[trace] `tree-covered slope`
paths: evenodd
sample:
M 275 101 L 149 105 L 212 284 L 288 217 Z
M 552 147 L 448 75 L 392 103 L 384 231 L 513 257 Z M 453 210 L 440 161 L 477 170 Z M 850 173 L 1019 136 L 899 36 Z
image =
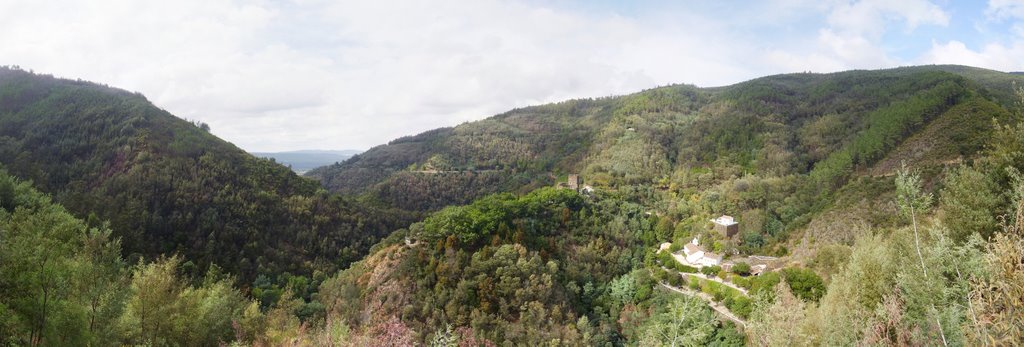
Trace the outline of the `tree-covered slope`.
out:
M 368 331 L 385 345 L 447 342 L 460 345 L 759 345 L 763 346 L 872 345 L 1012 345 L 1024 338 L 1024 323 L 1018 310 L 1024 290 L 1024 174 L 1024 123 L 960 78 L 940 81 L 901 100 L 864 112 L 862 130 L 833 149 L 802 174 L 775 176 L 750 173 L 691 184 L 684 180 L 668 182 L 694 191 L 688 194 L 655 194 L 657 206 L 630 201 L 638 195 L 607 189 L 592 194 L 545 187 L 520 196 L 504 193 L 480 198 L 468 205 L 447 207 L 380 242 L 368 257 L 322 283 L 320 293 L 328 321 L 342 321 L 356 331 Z M 733 263 L 732 267 L 704 266 L 698 278 L 694 267 L 679 263 L 669 252 L 695 238 Z M 707 211 L 740 211 L 741 236 L 724 240 L 706 224 Z M 779 220 L 803 209 L 809 223 L 797 245 Z M 780 255 L 760 275 L 752 275 L 748 254 L 772 251 Z M 706 302 L 737 316 L 713 313 Z M 662 241 L 671 241 L 667 251 L 654 252 Z M 800 246 L 801 254 L 786 253 L 785 246 Z M 846 163 L 845 170 L 821 163 Z
M 206 272 L 192 276 L 187 273 L 189 261 L 179 256 L 160 257 L 148 262 L 126 262 L 122 256 L 120 241 L 106 225 L 91 226 L 51 200 L 49 196 L 34 189 L 29 182 L 19 180 L 0 168 L 0 346 L 226 346 L 336 345 L 350 341 L 350 345 L 366 345 L 372 337 L 340 330 L 340 325 L 306 325 L 312 322 L 305 307 L 321 307 L 311 313 L 323 317 L 322 306 L 304 303 L 288 293 L 274 303 L 251 297 L 235 286 L 236 277 L 226 274 L 218 267 L 210 267 Z M 301 285 L 290 285 L 295 291 Z
M 198 265 L 199 271 L 213 262 L 249 281 L 257 275 L 287 272 L 310 275 L 316 270 L 331 271 L 361 257 L 369 246 L 388 233 L 409 222 L 402 214 L 370 207 L 326 193 L 313 181 L 297 176 L 286 167 L 250 155 L 204 130 L 205 126 L 184 121 L 156 107 L 141 95 L 86 82 L 61 79 L 3 67 L 0 71 L 0 160 L 13 175 L 30 180 L 75 214 L 95 225 L 107 220 L 129 257 L 179 253 Z
M 448 205 L 466 203 L 477 197 L 500 191 L 525 191 L 551 183 L 569 173 L 582 173 L 588 183 L 606 188 L 666 186 L 705 171 L 720 179 L 743 174 L 770 176 L 805 175 L 819 170 L 814 176 L 840 186 L 851 172 L 871 167 L 898 145 L 955 106 L 965 103 L 987 103 L 1002 108 L 1014 108 L 1011 82 L 1023 79 L 1016 75 L 961 66 L 924 66 L 872 71 L 854 71 L 826 74 L 791 74 L 765 77 L 730 86 L 704 89 L 690 86 L 669 86 L 618 97 L 576 100 L 513 110 L 490 118 L 395 140 L 340 163 L 311 171 L 308 175 L 320 180 L 329 190 L 368 195 L 395 206 L 413 210 L 432 210 Z M 965 135 L 974 139 L 983 137 L 990 127 Z M 970 156 L 977 148 L 968 146 L 962 155 Z M 963 146 L 943 143 L 936 146 Z
M 642 206 L 611 197 L 587 197 L 568 189 L 542 188 L 521 196 L 506 193 L 488 196 L 465 206 L 448 207 L 383 241 L 370 256 L 321 284 L 320 297 L 327 307 L 327 317 L 372 331 L 391 326 L 391 339 L 381 343 L 394 346 L 398 336 L 416 342 L 428 342 L 448 333 L 468 345 L 561 345 L 574 346 L 617 345 L 642 339 L 652 327 L 639 325 L 660 310 L 673 296 L 653 288 L 658 281 L 643 267 L 653 261 L 653 247 L 666 230 L 657 228 L 657 218 L 645 215 Z M 744 340 L 733 325 L 717 322 L 702 302 L 688 303 L 702 319 L 702 330 L 692 343 L 736 345 Z

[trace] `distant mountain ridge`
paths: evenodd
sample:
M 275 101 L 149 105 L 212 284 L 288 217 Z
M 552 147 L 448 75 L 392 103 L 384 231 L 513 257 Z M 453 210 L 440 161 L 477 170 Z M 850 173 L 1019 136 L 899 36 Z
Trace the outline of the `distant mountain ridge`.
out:
M 254 156 L 272 159 L 281 164 L 288 166 L 297 173 L 301 174 L 318 167 L 329 165 L 341 162 L 364 151 L 362 150 L 303 150 L 276 152 L 251 152 Z
M 827 158 L 852 146 L 859 136 L 881 136 L 875 131 L 895 132 L 869 142 L 885 144 L 855 159 L 851 165 L 866 168 L 954 105 L 967 102 L 1001 108 L 1014 109 L 1012 83 L 1024 81 L 1024 76 L 964 66 L 941 65 L 875 70 L 859 70 L 824 74 L 802 73 L 768 76 L 729 86 L 712 88 L 678 85 L 656 88 L 624 96 L 574 100 L 515 109 L 483 120 L 400 138 L 373 148 L 346 161 L 312 170 L 305 175 L 320 180 L 329 190 L 349 194 L 365 194 L 403 209 L 428 210 L 469 202 L 478 197 L 501 191 L 527 191 L 550 184 L 570 173 L 580 173 L 592 184 L 609 187 L 656 183 L 703 168 L 719 167 L 715 175 L 738 175 L 743 173 L 806 174 L 819 165 L 833 165 Z M 889 114 L 927 99 L 927 103 L 905 119 L 912 123 L 883 125 Z M 990 116 L 981 116 L 968 128 L 983 132 L 958 134 L 960 140 L 977 137 L 991 128 Z M 978 147 L 964 148 L 957 143 L 955 156 L 971 154 Z M 937 162 L 954 158 L 933 158 Z

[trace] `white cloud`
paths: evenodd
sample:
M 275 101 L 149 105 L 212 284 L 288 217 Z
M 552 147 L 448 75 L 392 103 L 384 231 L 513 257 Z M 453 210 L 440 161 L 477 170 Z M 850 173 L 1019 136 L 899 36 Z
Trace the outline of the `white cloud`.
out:
M 771 49 L 765 55 L 765 60 L 791 71 L 827 72 L 859 68 L 865 69 L 897 66 L 907 64 L 898 59 L 891 57 L 883 45 L 882 38 L 893 26 L 902 27 L 903 31 L 909 32 L 923 25 L 947 26 L 951 16 L 934 3 L 923 0 L 896 1 L 876 0 L 862 0 L 860 1 L 833 1 L 817 10 L 826 15 L 825 26 L 817 30 L 815 37 L 808 37 L 801 45 L 790 45 Z
M 1001 20 L 1009 18 L 1024 18 L 1024 1 L 1018 0 L 989 0 L 985 13 L 990 19 Z
M 993 43 L 986 45 L 978 50 L 972 50 L 960 41 L 953 40 L 943 44 L 933 42 L 931 49 L 923 55 L 922 62 L 929 64 L 957 64 L 983 67 L 1003 71 L 1024 71 L 1024 42 L 1019 41 L 1009 45 Z
M 983 67 L 1003 71 L 1024 71 L 1024 24 L 1015 20 L 1024 19 L 1024 1 L 1018 0 L 990 0 L 984 10 L 985 19 L 984 24 L 996 28 L 1002 28 L 1006 31 L 990 30 L 987 26 L 982 26 L 977 30 L 986 34 L 987 42 L 974 49 L 959 40 L 946 40 L 943 44 L 937 40 L 933 40 L 931 48 L 921 56 L 920 62 L 932 64 L 959 64 Z M 1006 25 L 1000 26 L 1008 20 L 1012 21 Z
M 366 148 L 400 136 L 485 117 L 515 107 L 574 98 L 627 93 L 669 83 L 693 83 L 705 86 L 725 85 L 766 74 L 809 70 L 823 72 L 855 68 L 883 67 L 901 63 L 889 57 L 880 41 L 890 26 L 910 30 L 922 25 L 947 25 L 950 16 L 930 2 L 919 0 L 892 2 L 875 0 L 826 2 L 791 0 L 696 9 L 673 7 L 640 9 L 629 15 L 618 14 L 615 7 L 590 10 L 497 0 L 461 1 L 340 1 L 184 0 L 167 2 L 89 1 L 0 3 L 0 64 L 13 64 L 64 77 L 88 79 L 140 92 L 176 115 L 208 122 L 215 133 L 249 150 L 281 150 L 307 148 Z
M 912 30 L 919 26 L 928 24 L 945 26 L 949 24 L 950 15 L 936 5 L 926 0 L 904 0 L 900 1 L 882 0 L 862 0 L 860 1 L 840 1 L 832 10 L 828 18 L 829 24 L 835 29 L 844 33 L 877 37 L 884 33 L 889 22 L 903 22 L 907 30 Z

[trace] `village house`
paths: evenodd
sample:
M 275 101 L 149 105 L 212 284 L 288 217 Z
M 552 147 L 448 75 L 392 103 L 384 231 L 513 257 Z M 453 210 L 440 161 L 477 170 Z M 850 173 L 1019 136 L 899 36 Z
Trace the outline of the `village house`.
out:
M 691 242 L 686 244 L 683 248 L 686 260 L 689 264 L 697 266 L 713 266 L 720 265 L 723 259 L 723 255 L 705 251 L 699 244 L 699 238 L 694 238 Z
M 714 230 L 726 238 L 731 238 L 739 232 L 739 227 L 738 222 L 735 221 L 733 217 L 727 215 L 723 215 L 710 221 L 714 224 Z

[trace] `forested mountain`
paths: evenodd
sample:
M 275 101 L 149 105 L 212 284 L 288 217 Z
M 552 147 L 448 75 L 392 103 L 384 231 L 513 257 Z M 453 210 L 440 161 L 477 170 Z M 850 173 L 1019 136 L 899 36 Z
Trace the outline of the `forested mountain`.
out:
M 370 245 L 393 230 L 407 225 L 412 219 L 399 212 L 363 204 L 325 192 L 315 181 L 296 176 L 290 169 L 269 160 L 257 158 L 210 134 L 206 126 L 179 119 L 149 103 L 142 95 L 87 82 L 60 79 L 4 67 L 0 71 L 0 161 L 12 175 L 26 179 L 94 227 L 107 222 L 130 260 L 176 254 L 184 256 L 197 274 L 213 263 L 248 282 L 260 275 L 330 273 L 361 257 Z
M 384 241 L 369 257 L 320 285 L 327 316 L 348 322 L 357 329 L 398 331 L 390 341 L 415 343 L 452 339 L 487 345 L 563 343 L 568 345 L 757 344 L 769 345 L 962 344 L 1019 339 L 1022 322 L 999 311 L 1013 303 L 1015 294 L 986 293 L 991 284 L 1019 294 L 1024 286 L 1019 265 L 1005 265 L 1024 250 L 1020 236 L 1021 100 L 1014 86 L 1021 76 L 960 66 L 928 66 L 885 70 L 770 76 L 722 88 L 664 87 L 620 97 L 580 100 L 514 110 L 491 118 L 392 141 L 339 164 L 310 172 L 330 189 L 418 211 L 450 206 Z M 675 271 L 695 271 L 653 252 L 660 242 L 687 243 L 696 237 L 711 250 L 735 257 L 766 254 L 780 257 L 779 269 L 757 277 L 714 270 L 708 274 L 749 290 L 744 296 Z M 704 291 L 747 322 L 741 329 L 692 307 L 683 297 L 659 287 L 666 283 Z M 546 187 L 576 172 L 598 193 L 584 197 Z M 737 216 L 741 234 L 730 239 L 712 231 L 708 219 L 722 214 Z M 488 194 L 509 191 L 526 195 Z
M 379 337 L 390 344 L 459 342 L 469 345 L 757 345 L 780 346 L 855 345 L 1011 345 L 1024 338 L 1024 323 L 1016 308 L 1024 291 L 1024 180 L 1024 128 L 1018 102 L 1024 101 L 1024 91 L 1014 91 L 1010 75 L 961 67 L 927 67 L 836 74 L 777 76 L 706 92 L 705 97 L 732 100 L 713 107 L 706 105 L 663 138 L 698 147 L 679 147 L 673 156 L 643 156 L 672 146 L 648 139 L 666 115 L 654 111 L 612 120 L 591 141 L 602 144 L 602 135 L 617 139 L 577 163 L 541 160 L 539 168 L 516 166 L 508 172 L 566 167 L 583 172 L 598 189 L 592 195 L 544 187 L 524 195 L 491 194 L 468 205 L 447 207 L 384 240 L 370 256 L 321 284 L 320 293 L 329 320 L 347 322 L 358 331 L 391 331 Z M 406 166 L 400 159 L 441 155 L 423 150 L 463 141 L 462 128 L 502 122 L 508 115 L 393 142 L 334 168 L 353 175 L 372 173 L 369 159 Z M 752 277 L 749 267 L 702 267 L 706 280 L 665 252 L 656 253 L 659 243 L 686 244 L 694 239 L 729 258 L 769 254 L 780 256 L 767 272 Z M 741 234 L 731 239 L 711 230 L 708 219 L 714 212 L 738 215 Z M 702 293 L 736 318 L 714 313 L 693 292 Z M 431 166 L 395 173 L 384 181 L 443 168 Z M 673 87 L 644 92 L 640 96 L 693 87 Z M 657 158 L 648 163 L 628 158 Z M 617 145 L 643 144 L 617 150 Z M 486 168 L 505 170 L 501 163 Z
M 613 188 L 641 183 L 666 186 L 669 181 L 692 181 L 696 178 L 740 176 L 748 173 L 776 176 L 807 174 L 817 167 L 817 176 L 839 186 L 846 179 L 828 171 L 834 165 L 849 166 L 848 170 L 865 170 L 883 158 L 891 149 L 935 120 L 956 116 L 946 112 L 953 110 L 967 121 L 968 129 L 953 128 L 953 138 L 916 155 L 937 164 L 977 152 L 978 143 L 959 143 L 966 138 L 983 138 L 993 118 L 1004 117 L 1002 109 L 1014 107 L 1010 84 L 1022 77 L 994 71 L 958 66 L 927 66 L 874 71 L 854 71 L 826 74 L 794 74 L 765 77 L 727 87 L 703 88 L 681 85 L 657 88 L 626 96 L 577 100 L 513 110 L 484 120 L 398 139 L 337 164 L 311 171 L 307 175 L 318 179 L 330 190 L 345 193 L 366 194 L 407 210 L 431 210 L 452 204 L 462 204 L 489 193 L 504 191 L 525 191 L 550 184 L 568 173 L 581 173 L 588 183 Z

